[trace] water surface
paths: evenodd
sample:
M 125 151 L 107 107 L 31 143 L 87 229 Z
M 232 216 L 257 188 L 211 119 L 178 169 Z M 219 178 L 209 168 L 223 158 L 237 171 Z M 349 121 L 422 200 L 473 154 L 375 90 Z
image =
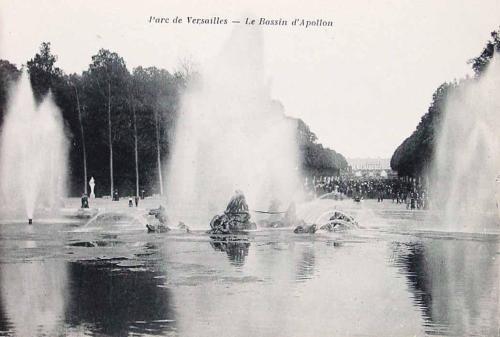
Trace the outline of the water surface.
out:
M 64 221 L 36 223 L 32 226 L 17 222 L 3 223 L 0 227 L 0 335 L 32 336 L 85 335 L 124 336 L 128 335 L 177 336 L 419 336 L 433 335 L 454 336 L 499 336 L 499 232 L 462 233 L 441 230 L 429 221 L 423 211 L 410 211 L 389 202 L 378 204 L 369 200 L 361 204 L 345 201 L 335 206 L 351 211 L 360 221 L 361 229 L 346 234 L 324 233 L 297 235 L 288 230 L 258 230 L 247 235 L 229 236 L 211 236 L 198 230 L 191 234 L 175 231 L 165 234 L 147 234 L 140 224 L 105 225 L 101 228 L 82 228 L 82 224 Z M 318 216 L 333 205 L 323 202 L 311 206 L 310 217 Z

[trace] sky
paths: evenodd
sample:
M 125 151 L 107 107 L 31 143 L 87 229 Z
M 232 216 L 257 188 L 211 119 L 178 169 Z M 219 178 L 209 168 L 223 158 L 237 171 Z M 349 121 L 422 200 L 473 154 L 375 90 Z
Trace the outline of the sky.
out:
M 332 20 L 333 27 L 260 26 L 264 40 L 264 66 L 272 97 L 282 102 L 288 115 L 302 118 L 317 135 L 320 142 L 348 157 L 390 157 L 398 145 L 413 131 L 430 104 L 433 92 L 442 83 L 472 74 L 468 60 L 479 55 L 491 33 L 500 27 L 500 0 L 373 0 L 287 1 L 181 0 L 177 1 L 51 0 L 0 0 L 0 57 L 20 66 L 33 57 L 43 40 L 51 42 L 53 51 L 58 57 L 57 65 L 67 73 L 80 72 L 88 67 L 92 56 L 101 48 L 111 49 L 123 57 L 130 69 L 137 66 L 158 66 L 174 72 L 187 62 L 202 68 L 217 56 L 231 32 L 234 25 L 194 25 L 185 23 L 186 17 L 207 18 L 215 16 L 243 22 L 246 17 L 291 20 L 298 18 Z M 148 22 L 150 16 L 171 18 L 178 16 L 185 20 L 182 24 L 152 24 Z

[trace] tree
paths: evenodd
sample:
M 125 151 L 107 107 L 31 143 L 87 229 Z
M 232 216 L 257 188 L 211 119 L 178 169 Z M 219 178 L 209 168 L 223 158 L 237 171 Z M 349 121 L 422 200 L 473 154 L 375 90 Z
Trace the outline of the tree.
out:
M 5 113 L 6 107 L 9 91 L 14 82 L 19 78 L 20 72 L 15 65 L 5 60 L 0 60 L 0 126 L 3 121 L 3 117 Z
M 69 83 L 74 89 L 78 118 L 80 128 L 80 132 L 82 148 L 83 171 L 84 193 L 88 195 L 87 184 L 88 180 L 87 169 L 87 158 L 85 142 L 85 134 L 84 130 L 83 121 L 82 107 L 80 103 L 79 87 L 81 87 L 81 78 L 75 74 L 69 77 Z
M 63 75 L 63 73 L 61 69 L 55 66 L 57 60 L 57 56 L 53 55 L 51 51 L 51 44 L 48 42 L 43 42 L 40 47 L 39 52 L 34 57 L 27 62 L 27 66 L 32 86 L 36 100 L 40 102 L 48 92 Z
M 164 188 L 163 184 L 162 153 L 168 152 L 169 142 L 169 138 L 164 134 L 172 134 L 174 124 L 176 117 L 175 113 L 178 105 L 179 90 L 183 84 L 182 76 L 172 76 L 168 71 L 152 67 L 145 68 L 138 67 L 133 70 L 133 77 L 141 104 L 142 114 L 142 118 L 146 120 L 146 123 L 151 123 L 154 127 L 154 143 L 153 147 L 156 151 L 155 159 L 156 163 L 157 180 L 161 196 Z
M 139 197 L 139 167 L 138 146 L 138 142 L 137 121 L 137 116 L 135 106 L 135 102 L 133 102 L 132 105 L 133 119 L 134 141 L 134 154 L 135 164 L 136 186 L 136 197 Z
M 437 135 L 441 122 L 447 96 L 459 84 L 455 83 L 444 83 L 437 89 L 433 95 L 432 102 L 427 112 L 422 118 L 416 129 L 395 151 L 391 159 L 391 168 L 396 171 L 401 176 L 419 177 L 428 170 L 433 157 L 437 139 Z
M 121 110 L 125 110 L 126 102 L 127 87 L 130 75 L 126 67 L 124 60 L 117 54 L 101 48 L 96 55 L 92 56 L 92 62 L 89 66 L 89 68 L 84 74 L 84 79 L 94 113 L 102 112 L 105 106 L 107 133 L 107 143 L 109 150 L 109 162 L 110 194 L 112 195 L 115 189 L 114 182 L 114 171 L 113 166 L 114 162 L 113 151 L 113 143 L 114 139 L 113 126 L 112 110 L 116 111 L 119 117 Z M 100 116 L 96 116 L 98 121 Z
M 73 134 L 78 133 L 78 117 L 75 111 L 75 101 L 73 89 L 70 84 L 69 78 L 61 69 L 56 66 L 57 58 L 52 52 L 50 43 L 44 41 L 41 45 L 39 50 L 32 59 L 27 62 L 27 67 L 30 77 L 31 83 L 36 101 L 40 103 L 50 89 L 54 100 L 61 111 L 64 122 L 64 132 L 71 147 L 69 153 L 70 158 L 69 163 L 69 174 L 71 175 L 79 165 L 79 160 L 75 160 L 75 156 L 78 152 L 74 150 L 78 148 L 79 144 L 73 140 Z M 74 185 L 70 176 L 70 191 Z
M 315 175 L 330 175 L 339 174 L 341 170 L 345 170 L 348 165 L 347 161 L 344 156 L 329 148 L 324 148 L 322 144 L 317 143 L 317 136 L 312 132 L 307 124 L 302 119 L 297 119 L 297 140 L 301 155 L 303 170 L 307 173 Z
M 135 173 L 135 196 L 139 198 L 139 188 L 140 184 L 139 173 L 139 162 L 138 139 L 137 116 L 136 107 L 139 100 L 140 91 L 139 88 L 141 87 L 140 78 L 136 77 L 134 71 L 131 78 L 130 93 L 130 102 L 132 114 L 133 133 L 134 143 L 134 151 Z
M 88 69 L 81 74 L 65 75 L 63 71 L 57 67 L 57 56 L 52 53 L 50 43 L 43 43 L 33 58 L 28 61 L 30 78 L 39 103 L 48 90 L 52 90 L 54 101 L 61 110 L 65 126 L 65 131 L 69 144 L 69 185 L 71 195 L 79 194 L 87 190 L 88 179 L 92 174 L 97 182 L 96 194 L 106 194 L 118 187 L 122 193 L 138 193 L 140 183 L 148 192 L 162 189 L 162 161 L 167 157 L 173 132 L 180 93 L 185 87 L 185 77 L 180 71 L 172 75 L 166 70 L 153 67 L 145 68 L 140 67 L 133 82 L 122 58 L 115 53 L 102 49 L 93 57 Z M 6 61 L 0 61 L 0 119 L 3 114 L 7 100 L 8 88 L 20 73 L 15 66 Z
M 317 136 L 311 131 L 309 127 L 303 120 L 299 119 L 297 119 L 297 134 L 298 142 L 300 146 L 305 145 L 309 143 L 315 143 L 317 140 Z
M 495 52 L 500 52 L 500 28 L 499 30 L 491 32 L 491 40 L 489 40 L 483 50 L 479 56 L 469 61 L 469 63 L 472 63 L 472 67 L 476 74 L 476 75 L 480 75 L 484 70 L 491 60 Z
M 416 177 L 421 176 L 426 173 L 433 159 L 434 153 L 436 147 L 437 135 L 443 115 L 444 108 L 447 96 L 459 87 L 466 85 L 468 81 L 472 81 L 475 79 L 467 78 L 456 82 L 442 84 L 433 94 L 432 101 L 427 112 L 423 116 L 415 131 L 398 146 L 391 159 L 391 168 L 398 172 L 398 175 Z M 493 57 L 494 53 L 500 51 L 500 31 L 495 31 L 491 33 L 492 40 L 488 41 L 479 56 L 469 61 L 477 77 L 481 75 Z
M 162 163 L 168 156 L 177 119 L 181 93 L 186 89 L 188 81 L 196 83 L 199 75 L 188 63 L 183 64 L 181 70 L 173 73 L 154 67 L 136 67 L 130 75 L 124 60 L 117 54 L 101 48 L 93 57 L 88 69 L 81 74 L 67 75 L 56 66 L 57 56 L 51 53 L 50 43 L 43 43 L 38 53 L 28 62 L 31 80 L 40 101 L 50 88 L 57 106 L 61 109 L 70 146 L 69 152 L 71 195 L 80 194 L 83 180 L 84 187 L 83 192 L 87 191 L 88 178 L 92 175 L 97 181 L 96 195 L 113 193 L 117 186 L 121 192 L 139 194 L 141 187 L 150 191 L 164 193 Z M 317 143 L 317 137 L 303 121 L 297 119 L 297 138 L 301 153 L 303 168 L 308 172 L 335 174 L 348 165 L 343 156 Z M 19 73 L 16 67 L 5 61 L 0 61 L 0 109 L 4 109 L 6 98 L 6 88 Z M 282 103 L 272 102 L 278 112 L 284 115 Z

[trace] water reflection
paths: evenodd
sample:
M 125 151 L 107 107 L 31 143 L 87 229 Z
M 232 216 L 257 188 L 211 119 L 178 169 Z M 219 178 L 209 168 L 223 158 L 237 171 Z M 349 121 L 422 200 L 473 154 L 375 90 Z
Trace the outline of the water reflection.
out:
M 496 335 L 498 329 L 499 273 L 498 236 L 464 235 L 424 232 L 389 233 L 360 229 L 355 237 L 328 233 L 302 236 L 288 231 L 272 230 L 237 236 L 177 235 L 151 235 L 134 232 L 115 234 L 69 232 L 63 236 L 48 227 L 33 226 L 33 233 L 4 225 L 0 227 L 0 335 L 37 336 L 78 335 L 119 336 L 134 335 L 228 336 L 355 336 Z M 74 247 L 77 242 L 94 242 L 92 247 Z M 393 259 L 387 260 L 388 247 Z
M 245 259 L 248 255 L 250 246 L 250 241 L 246 238 L 239 238 L 235 236 L 210 236 L 210 244 L 214 250 L 224 252 L 226 253 L 231 263 L 236 266 L 241 266 L 245 263 Z
M 64 313 L 66 305 L 67 283 L 67 267 L 65 262 L 58 260 L 49 260 L 45 261 L 33 261 L 18 263 L 4 263 L 0 265 L 0 279 L 2 306 L 4 314 L 3 323 L 0 329 L 8 334 L 17 336 L 60 335 L 64 328 Z
M 296 264 L 296 273 L 295 280 L 298 282 L 307 280 L 313 277 L 315 269 L 315 258 L 314 245 L 304 247 L 300 253 L 299 261 Z
M 233 268 L 209 251 L 210 246 L 168 242 L 167 247 L 172 250 L 168 256 L 176 270 L 172 275 L 174 279 L 183 274 L 182 281 L 188 276 L 189 282 L 179 282 L 174 289 L 178 321 L 178 330 L 182 336 L 214 336 L 221 337 L 244 336 L 388 336 L 422 336 L 420 313 L 408 298 L 405 281 L 397 275 L 397 270 L 386 264 L 386 243 L 381 242 L 342 245 L 342 249 L 328 236 L 298 236 L 288 232 L 271 231 L 266 234 L 260 233 L 251 238 L 252 247 L 241 268 Z M 201 272 L 211 277 L 200 277 Z
M 3 309 L 4 308 L 0 308 L 0 336 L 7 336 L 11 335 L 10 329 L 11 331 L 11 326 L 7 318 Z
M 175 313 L 171 303 L 171 294 L 168 289 L 161 287 L 162 281 L 160 276 L 146 270 L 130 270 L 126 268 L 117 268 L 108 262 L 100 263 L 94 262 L 72 262 L 69 266 L 70 285 L 69 290 L 70 301 L 66 311 L 67 322 L 74 328 L 78 330 L 83 326 L 88 328 L 94 333 L 115 336 L 123 336 L 131 332 L 142 334 L 172 334 L 175 329 Z
M 479 336 L 490 336 L 497 335 L 499 330 L 499 264 L 496 260 L 498 245 L 495 241 L 479 240 L 424 240 L 416 243 L 392 244 L 395 255 L 394 262 L 405 276 L 413 296 L 415 305 L 419 307 L 426 322 L 425 327 L 427 333 L 435 334 Z

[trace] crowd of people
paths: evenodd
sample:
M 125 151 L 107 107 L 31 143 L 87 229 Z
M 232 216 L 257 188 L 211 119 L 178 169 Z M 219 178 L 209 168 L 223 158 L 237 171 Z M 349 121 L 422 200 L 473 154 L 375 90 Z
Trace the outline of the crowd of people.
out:
M 353 198 L 358 201 L 364 199 L 377 199 L 378 202 L 382 202 L 387 199 L 399 204 L 405 204 L 408 209 L 427 209 L 429 205 L 426 188 L 421 182 L 415 179 L 407 178 L 391 178 L 387 179 L 332 176 L 326 177 L 315 177 L 306 180 L 306 189 L 316 197 L 319 197 L 326 194 L 332 194 L 341 197 Z

